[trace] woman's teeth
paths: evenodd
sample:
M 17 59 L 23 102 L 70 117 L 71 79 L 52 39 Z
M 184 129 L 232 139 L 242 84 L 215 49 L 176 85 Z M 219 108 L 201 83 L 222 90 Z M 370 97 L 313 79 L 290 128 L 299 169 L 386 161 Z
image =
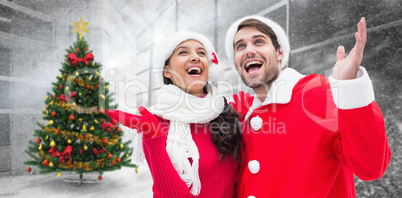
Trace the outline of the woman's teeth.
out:
M 192 67 L 188 68 L 186 72 L 191 75 L 200 75 L 202 72 L 200 68 L 196 67 Z

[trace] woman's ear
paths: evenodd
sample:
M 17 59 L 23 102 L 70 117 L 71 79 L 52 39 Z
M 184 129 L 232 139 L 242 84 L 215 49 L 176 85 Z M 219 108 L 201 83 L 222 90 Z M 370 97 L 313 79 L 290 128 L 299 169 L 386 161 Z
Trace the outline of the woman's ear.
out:
M 163 74 L 165 77 L 170 79 L 171 77 L 172 79 L 172 75 L 169 70 L 169 66 L 167 65 L 165 65 L 163 70 Z

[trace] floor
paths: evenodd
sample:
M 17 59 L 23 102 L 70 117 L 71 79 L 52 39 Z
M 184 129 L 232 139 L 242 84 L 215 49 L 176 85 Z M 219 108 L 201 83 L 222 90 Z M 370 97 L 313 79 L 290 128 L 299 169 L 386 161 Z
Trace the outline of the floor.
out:
M 45 197 L 68 198 L 93 198 L 97 197 L 120 198 L 130 197 L 135 198 L 141 198 L 152 197 L 152 177 L 146 164 L 139 166 L 138 173 L 137 175 L 134 168 L 123 168 L 120 170 L 104 173 L 102 181 L 97 179 L 98 175 L 95 173 L 84 175 L 84 180 L 90 180 L 98 182 L 96 183 L 83 183 L 67 182 L 64 180 L 75 179 L 79 179 L 79 175 L 75 173 L 67 173 L 62 172 L 62 177 L 56 177 L 57 173 L 39 175 L 31 172 L 29 175 L 15 176 L 6 176 L 0 177 L 0 198 L 6 198 Z

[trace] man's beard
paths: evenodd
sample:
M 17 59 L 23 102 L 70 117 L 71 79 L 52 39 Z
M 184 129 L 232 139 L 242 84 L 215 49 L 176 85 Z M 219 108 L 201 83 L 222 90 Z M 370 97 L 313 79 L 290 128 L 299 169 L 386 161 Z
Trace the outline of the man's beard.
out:
M 279 70 L 277 66 L 275 66 L 271 65 L 268 70 L 264 70 L 263 79 L 262 77 L 261 81 L 257 81 L 250 80 L 250 82 L 246 82 L 244 75 L 240 75 L 241 78 L 244 83 L 249 87 L 254 89 L 257 88 L 268 86 L 270 86 L 271 83 L 276 80 L 279 74 Z

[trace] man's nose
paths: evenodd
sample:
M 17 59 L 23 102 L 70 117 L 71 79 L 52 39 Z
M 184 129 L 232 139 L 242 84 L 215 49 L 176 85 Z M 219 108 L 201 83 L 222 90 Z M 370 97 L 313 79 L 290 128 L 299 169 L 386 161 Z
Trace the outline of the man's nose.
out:
M 245 51 L 246 58 L 247 57 L 253 57 L 256 53 L 256 51 L 252 45 L 247 45 Z

